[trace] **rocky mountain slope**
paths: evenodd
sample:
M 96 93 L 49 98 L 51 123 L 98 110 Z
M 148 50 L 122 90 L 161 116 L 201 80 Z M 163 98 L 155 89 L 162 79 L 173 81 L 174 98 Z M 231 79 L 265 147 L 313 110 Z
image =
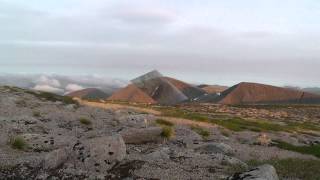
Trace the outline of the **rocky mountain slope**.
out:
M 149 96 L 144 92 L 134 85 L 132 84 L 126 87 L 119 90 L 112 94 L 112 96 L 108 98 L 108 100 L 112 101 L 116 101 L 133 102 L 149 104 L 154 104 L 157 102 Z

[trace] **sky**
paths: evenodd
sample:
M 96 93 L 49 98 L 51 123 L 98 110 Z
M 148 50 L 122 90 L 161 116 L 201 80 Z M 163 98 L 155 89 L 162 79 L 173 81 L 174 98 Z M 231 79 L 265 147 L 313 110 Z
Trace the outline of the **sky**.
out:
M 48 74 L 80 76 L 99 76 L 129 80 L 154 69 L 159 70 L 162 74 L 193 83 L 200 83 L 230 85 L 245 81 L 265 83 L 279 86 L 290 85 L 306 87 L 320 86 L 320 1 L 315 0 L 206 0 L 67 0 L 0 0 L 0 73 L 23 74 Z

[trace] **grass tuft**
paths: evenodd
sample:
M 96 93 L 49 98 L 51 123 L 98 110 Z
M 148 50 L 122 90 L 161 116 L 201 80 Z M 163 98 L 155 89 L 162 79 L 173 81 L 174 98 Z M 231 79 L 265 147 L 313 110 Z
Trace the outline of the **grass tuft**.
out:
M 41 113 L 37 111 L 34 111 L 33 114 L 34 117 L 40 117 L 41 115 Z
M 93 123 L 88 119 L 84 118 L 80 118 L 79 120 L 81 124 L 86 125 L 90 125 Z
M 168 126 L 162 126 L 162 131 L 161 136 L 167 139 L 171 139 L 169 138 L 173 137 L 174 133 L 174 129 L 172 127 Z
M 166 120 L 161 119 L 157 119 L 156 121 L 156 125 L 157 124 L 161 126 L 163 125 L 166 126 L 173 126 L 175 125 L 171 122 Z
M 27 143 L 26 142 L 23 138 L 24 137 L 17 136 L 10 140 L 11 147 L 14 149 L 18 149 L 21 150 L 25 149 L 27 147 Z

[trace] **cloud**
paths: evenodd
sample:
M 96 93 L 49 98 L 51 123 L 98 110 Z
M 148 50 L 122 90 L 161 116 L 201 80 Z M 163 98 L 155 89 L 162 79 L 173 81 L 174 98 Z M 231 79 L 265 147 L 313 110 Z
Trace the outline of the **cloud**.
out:
M 60 82 L 60 88 L 52 82 L 39 82 L 34 79 L 26 81 L 21 80 L 18 84 L 24 86 L 47 85 L 57 88 L 64 89 L 68 84 L 73 83 L 86 87 L 99 87 L 111 90 L 110 83 L 120 85 L 126 84 L 121 81 L 108 80 L 108 75 L 119 76 L 130 79 L 143 72 L 153 69 L 179 73 L 191 72 L 195 74 L 207 73 L 207 76 L 198 77 L 189 75 L 189 80 L 194 82 L 207 78 L 213 83 L 218 83 L 219 78 L 212 79 L 219 75 L 229 76 L 233 73 L 235 77 L 244 76 L 252 72 L 256 77 L 262 74 L 267 74 L 269 78 L 279 82 L 293 81 L 301 84 L 307 82 L 313 85 L 319 84 L 320 71 L 318 69 L 320 54 L 320 26 L 315 17 L 319 16 L 316 3 L 308 3 L 297 0 L 280 2 L 267 0 L 256 2 L 201 1 L 191 0 L 187 2 L 166 0 L 141 0 L 137 1 L 127 0 L 70 0 L 42 1 L 0 0 L 0 71 L 11 72 L 23 72 L 27 69 L 36 70 L 40 73 L 54 72 L 58 71 L 62 74 L 89 74 L 98 72 L 105 77 L 75 77 L 51 76 Z M 109 69 L 120 72 L 118 75 L 110 73 Z M 7 71 L 4 65 L 11 65 L 12 69 Z M 313 9 L 307 8 L 312 4 Z M 300 69 L 306 71 L 300 73 Z
M 46 74 L 34 74 L 24 73 L 20 74 L 0 73 L 0 85 L 6 85 L 15 86 L 28 89 L 32 89 L 60 94 L 61 95 L 65 94 L 65 93 L 92 87 L 97 88 L 110 93 L 121 87 L 122 87 L 128 84 L 128 81 L 113 78 L 102 75 L 82 75 L 74 76 L 68 75 Z
M 172 12 L 162 9 L 141 9 L 135 8 L 137 9 L 130 8 L 126 8 L 128 9 L 122 9 L 119 11 L 115 13 L 113 17 L 124 22 L 125 23 L 129 23 L 129 24 L 133 23 L 137 23 L 142 25 L 149 24 L 167 24 L 175 21 L 177 17 L 177 15 Z
M 42 75 L 34 82 L 37 83 L 39 85 L 46 85 L 57 88 L 61 86 L 60 82 L 58 80 L 51 77 L 45 76 L 46 75 Z
M 64 93 L 64 90 L 62 89 L 53 87 L 49 85 L 36 85 L 36 86 L 31 89 L 33 89 L 39 91 L 41 91 L 53 93 L 60 94 Z
M 65 89 L 67 92 L 71 92 L 80 90 L 84 89 L 84 87 L 77 84 L 68 84 L 65 88 Z

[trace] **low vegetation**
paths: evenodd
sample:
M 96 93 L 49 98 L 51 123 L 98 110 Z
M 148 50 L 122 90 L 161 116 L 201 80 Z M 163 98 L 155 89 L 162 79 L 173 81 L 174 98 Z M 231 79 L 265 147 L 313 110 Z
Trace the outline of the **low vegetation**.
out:
M 204 139 L 210 136 L 210 132 L 207 130 L 199 126 L 191 126 L 190 128 L 198 134 L 202 136 Z
M 37 111 L 34 111 L 33 114 L 34 117 L 40 117 L 41 115 L 41 113 Z
M 86 125 L 91 125 L 92 123 L 89 119 L 85 118 L 80 118 L 79 120 L 81 124 Z
M 156 122 L 156 124 L 160 125 L 169 126 L 173 126 L 175 125 L 171 122 L 166 120 L 161 119 L 157 119 Z
M 174 136 L 174 131 L 173 127 L 167 126 L 162 126 L 162 131 L 161 136 L 167 139 L 169 139 Z
M 208 122 L 208 120 L 209 120 L 207 116 L 196 113 L 192 113 L 178 108 L 172 107 L 160 107 L 158 108 L 155 109 L 161 111 L 161 112 L 163 116 L 174 117 L 188 119 L 198 121 L 204 122 Z
M 158 119 L 155 121 L 158 126 L 161 126 L 162 130 L 161 136 L 167 139 L 170 139 L 173 135 L 174 137 L 174 126 L 173 128 L 174 124 L 172 122 L 162 119 Z
M 211 120 L 211 122 L 222 126 L 228 129 L 235 131 L 242 131 L 249 130 L 257 132 L 268 131 L 284 131 L 286 127 L 278 124 L 272 123 L 262 120 L 249 120 L 241 118 L 235 117 L 236 118 L 231 118 L 224 120 Z
M 15 137 L 10 140 L 10 144 L 13 149 L 17 149 L 22 150 L 26 148 L 27 148 L 27 144 L 23 137 L 19 136 Z
M 313 155 L 319 158 L 320 158 L 320 145 L 318 144 L 319 145 L 303 146 L 297 146 L 281 141 L 274 141 L 275 146 L 277 146 L 279 148 L 283 149 L 300 153 L 305 154 Z
M 205 122 L 216 124 L 233 131 L 244 131 L 248 130 L 258 132 L 263 132 L 270 131 L 277 132 L 281 131 L 290 132 L 302 132 L 305 130 L 320 131 L 320 126 L 316 124 L 308 122 L 301 123 L 293 122 L 287 122 L 283 124 L 274 123 L 264 120 L 259 119 L 255 120 L 249 119 L 251 120 L 238 117 L 227 118 L 225 119 L 211 118 L 206 114 L 191 112 L 181 109 L 174 107 L 158 107 L 157 110 L 161 111 L 162 115 L 170 117 L 182 118 L 196 121 Z
M 283 160 L 277 159 L 271 159 L 273 160 L 262 161 L 252 160 L 248 162 L 247 162 L 250 167 L 253 167 L 264 164 L 269 164 L 274 166 L 278 174 L 280 179 L 294 179 L 313 180 L 320 180 L 320 170 L 319 172 L 320 166 L 320 161 L 318 160 L 313 160 L 293 159 L 281 159 Z

